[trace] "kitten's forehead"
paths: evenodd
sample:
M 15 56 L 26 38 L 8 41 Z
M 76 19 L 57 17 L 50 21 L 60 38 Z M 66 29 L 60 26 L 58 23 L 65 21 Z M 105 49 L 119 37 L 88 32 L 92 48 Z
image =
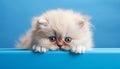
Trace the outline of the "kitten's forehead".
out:
M 50 29 L 54 31 L 55 33 L 56 31 L 56 35 L 60 36 L 64 36 L 68 34 L 75 34 L 70 32 L 75 32 L 77 29 L 77 22 L 76 24 L 77 20 L 76 22 L 76 17 L 79 18 L 81 17 L 77 17 L 78 15 L 73 13 L 72 11 L 63 11 L 57 10 L 59 11 L 50 11 L 45 14 L 43 14 L 43 18 L 44 16 L 48 21 L 48 23 L 50 27 Z
M 57 37 L 60 38 L 64 38 L 64 37 L 73 35 L 77 30 L 75 25 L 72 24 L 68 21 L 62 21 L 64 22 L 60 21 L 62 23 L 56 23 L 58 22 L 54 23 L 53 22 L 50 26 L 52 27 L 49 29 L 52 29 Z

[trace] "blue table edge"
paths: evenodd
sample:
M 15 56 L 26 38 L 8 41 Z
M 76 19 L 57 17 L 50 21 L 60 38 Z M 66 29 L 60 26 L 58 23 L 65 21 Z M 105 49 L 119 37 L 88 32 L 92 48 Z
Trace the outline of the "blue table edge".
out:
M 120 53 L 120 48 L 94 48 L 92 49 L 85 52 L 86 53 Z M 0 52 L 10 52 L 8 53 L 13 52 L 20 52 L 18 53 L 23 52 L 33 52 L 30 50 L 18 48 L 0 48 Z M 49 51 L 46 53 L 65 53 L 69 51 L 54 50 L 56 51 Z

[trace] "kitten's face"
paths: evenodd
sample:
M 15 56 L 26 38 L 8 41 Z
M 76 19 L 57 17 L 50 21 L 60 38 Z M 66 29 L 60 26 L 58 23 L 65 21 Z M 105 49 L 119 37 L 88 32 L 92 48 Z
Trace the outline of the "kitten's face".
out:
M 82 32 L 83 20 L 81 19 L 82 20 L 77 20 L 75 17 L 71 16 L 64 16 L 56 14 L 59 16 L 56 16 L 55 14 L 51 16 L 49 15 L 44 15 L 44 17 L 38 17 L 35 22 L 36 22 L 37 37 L 38 35 L 40 38 L 41 39 L 46 39 L 46 42 L 50 48 L 51 49 L 63 49 L 68 50 L 72 47 L 71 46 L 77 45 L 76 42 L 76 41 L 80 41 L 81 35 L 82 35 L 81 32 Z M 39 41 L 39 38 L 38 39 Z

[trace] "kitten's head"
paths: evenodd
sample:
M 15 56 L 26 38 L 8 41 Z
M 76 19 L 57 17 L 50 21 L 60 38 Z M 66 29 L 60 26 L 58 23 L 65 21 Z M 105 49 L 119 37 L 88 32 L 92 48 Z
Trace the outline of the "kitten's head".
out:
M 76 44 L 78 40 L 79 42 L 85 35 L 84 33 L 90 30 L 89 29 L 90 25 L 89 27 L 88 17 L 83 16 L 79 14 L 69 10 L 65 11 L 66 10 L 62 10 L 58 9 L 60 10 L 55 10 L 49 11 L 44 14 L 40 16 L 35 18 L 33 22 L 33 27 L 36 31 L 36 35 L 39 37 L 38 40 L 41 39 L 46 39 L 45 43 L 47 43 L 51 50 L 52 49 L 63 49 L 68 50 L 72 47 L 70 46 L 78 45 Z

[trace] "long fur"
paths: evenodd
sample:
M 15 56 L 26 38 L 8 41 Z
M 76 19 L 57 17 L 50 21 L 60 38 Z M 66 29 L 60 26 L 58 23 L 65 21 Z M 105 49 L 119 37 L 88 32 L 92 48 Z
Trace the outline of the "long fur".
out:
M 81 53 L 86 51 L 87 50 L 92 48 L 93 46 L 92 34 L 91 27 L 92 26 L 90 22 L 89 23 L 89 19 L 88 17 L 81 14 L 73 11 L 71 10 L 55 9 L 57 10 L 52 10 L 48 11 L 41 15 L 34 18 L 32 23 L 32 27 L 25 35 L 20 38 L 20 42 L 18 43 L 17 47 L 22 48 L 24 48 L 36 51 L 37 52 L 46 52 L 48 50 L 56 50 L 60 48 L 57 45 L 57 43 L 62 42 L 63 46 L 62 45 L 62 49 L 66 50 L 70 50 L 75 53 Z M 55 42 L 51 42 L 48 37 L 55 36 L 59 39 Z M 71 37 L 72 39 L 73 40 L 69 43 L 65 42 L 65 37 Z

